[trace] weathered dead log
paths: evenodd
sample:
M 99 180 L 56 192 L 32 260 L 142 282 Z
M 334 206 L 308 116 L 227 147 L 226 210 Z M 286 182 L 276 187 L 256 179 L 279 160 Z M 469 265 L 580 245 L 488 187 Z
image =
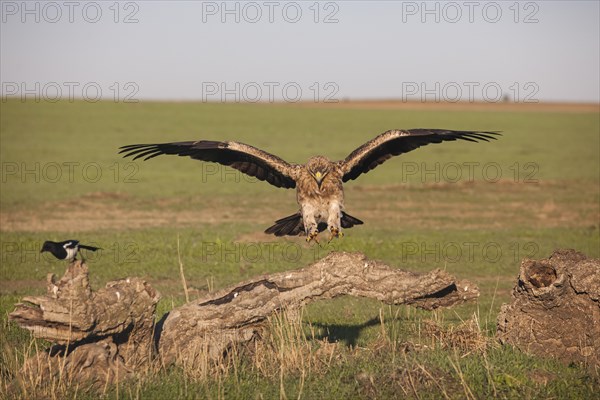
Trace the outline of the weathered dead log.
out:
M 552 356 L 567 362 L 582 362 L 591 365 L 600 365 L 600 259 L 588 259 L 581 253 L 571 250 L 557 250 L 547 259 L 538 260 L 524 259 L 521 264 L 519 277 L 512 294 L 513 299 L 512 303 L 503 305 L 497 320 L 497 336 L 501 343 L 511 344 L 526 352 L 546 356 Z
M 479 294 L 478 288 L 470 282 L 457 280 L 444 271 L 437 269 L 428 273 L 420 274 L 394 269 L 380 262 L 367 260 L 363 254 L 334 252 L 307 268 L 268 275 L 244 282 L 189 303 L 170 312 L 162 324 L 158 346 L 163 362 L 193 365 L 200 360 L 219 358 L 232 344 L 248 342 L 261 332 L 261 323 L 278 310 L 296 308 L 315 300 L 328 299 L 343 295 L 373 298 L 388 304 L 407 304 L 430 310 L 440 307 L 447 307 L 477 298 Z
M 55 274 L 48 275 L 47 295 L 25 297 L 8 317 L 22 327 L 31 331 L 35 337 L 48 340 L 56 344 L 48 352 L 38 354 L 24 364 L 24 376 L 65 373 L 69 379 L 84 380 L 92 378 L 103 384 L 125 376 L 130 370 L 150 360 L 153 344 L 153 331 L 156 305 L 160 296 L 150 285 L 138 278 L 129 278 L 108 283 L 105 288 L 92 292 L 89 283 L 87 266 L 76 260 L 68 266 L 65 274 L 57 283 Z
M 344 294 L 377 299 L 388 304 L 409 304 L 428 310 L 455 305 L 478 297 L 479 292 L 476 286 L 466 281 L 457 281 L 444 271 L 436 270 L 422 274 L 393 269 L 382 263 L 368 260 L 361 253 L 332 253 L 323 259 L 304 269 L 263 276 L 220 291 L 175 309 L 157 327 L 158 349 L 164 365 L 178 362 L 193 365 L 203 357 L 217 360 L 232 344 L 248 342 L 262 329 L 264 320 L 281 309 L 296 309 L 311 301 L 332 298 Z M 155 309 L 159 296 L 146 282 L 135 277 L 108 283 L 105 288 L 93 292 L 89 286 L 87 265 L 76 262 L 69 266 L 63 278 L 57 282 L 54 275 L 48 277 L 48 295 L 26 297 L 10 315 L 11 319 L 21 326 L 32 331 L 35 337 L 46 339 L 56 343 L 49 351 L 38 354 L 25 362 L 22 376 L 49 378 L 59 374 L 64 379 L 75 381 L 89 381 L 93 384 L 103 385 L 127 378 L 136 367 L 150 360 L 153 341 Z

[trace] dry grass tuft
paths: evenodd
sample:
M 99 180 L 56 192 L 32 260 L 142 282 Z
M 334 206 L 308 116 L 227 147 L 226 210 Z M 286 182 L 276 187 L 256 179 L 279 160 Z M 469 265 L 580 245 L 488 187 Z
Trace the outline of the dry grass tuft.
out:
M 332 363 L 337 359 L 338 343 L 330 343 L 326 340 L 317 340 L 313 326 L 309 326 L 306 331 L 302 322 L 303 309 L 299 310 L 286 310 L 274 315 L 269 319 L 263 340 L 257 341 L 253 343 L 251 361 L 253 369 L 257 371 L 264 376 L 269 377 L 297 374 L 304 377 L 314 373 L 321 373 L 329 369 Z
M 441 322 L 434 320 L 426 320 L 422 321 L 420 326 L 421 334 L 430 338 L 432 347 L 438 347 L 442 349 L 450 349 L 459 351 L 462 357 L 472 354 L 482 354 L 492 346 L 498 345 L 481 330 L 477 315 L 473 315 L 473 317 L 457 325 L 452 325 L 444 326 Z

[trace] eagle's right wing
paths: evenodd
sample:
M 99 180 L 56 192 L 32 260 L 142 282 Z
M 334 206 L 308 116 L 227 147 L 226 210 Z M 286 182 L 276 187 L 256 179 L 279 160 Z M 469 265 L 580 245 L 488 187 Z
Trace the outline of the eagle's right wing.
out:
M 147 160 L 163 154 L 170 154 L 190 157 L 197 160 L 217 163 L 228 166 L 248 175 L 269 183 L 277 187 L 288 188 L 295 188 L 296 184 L 295 180 L 300 166 L 288 162 L 274 155 L 249 145 L 240 142 L 230 141 L 225 142 L 201 140 L 200 141 L 176 142 L 157 144 L 138 144 L 122 146 L 120 153 L 124 153 L 124 157 L 134 156 L 134 160 L 142 157 Z

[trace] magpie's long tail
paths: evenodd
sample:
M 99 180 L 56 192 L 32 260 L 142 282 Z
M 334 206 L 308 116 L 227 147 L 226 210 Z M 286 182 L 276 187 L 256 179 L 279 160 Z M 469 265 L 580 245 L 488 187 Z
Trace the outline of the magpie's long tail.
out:
M 101 249 L 103 248 L 79 244 L 78 248 L 83 249 L 94 251 Z
M 264 233 L 273 234 L 278 237 L 287 235 L 292 236 L 301 235 L 305 234 L 303 220 L 301 213 L 299 212 L 283 218 L 276 221 L 274 225 L 266 229 Z M 360 225 L 364 222 L 344 212 L 342 212 L 341 224 L 342 228 L 347 229 L 352 227 L 355 225 Z M 323 223 L 318 226 L 319 233 L 327 229 L 327 225 Z

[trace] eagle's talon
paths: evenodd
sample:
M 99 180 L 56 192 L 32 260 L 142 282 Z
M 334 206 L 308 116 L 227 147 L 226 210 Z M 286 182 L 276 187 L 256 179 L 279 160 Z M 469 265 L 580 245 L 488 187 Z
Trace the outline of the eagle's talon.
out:
M 329 241 L 333 240 L 333 238 L 341 238 L 345 235 L 344 234 L 340 229 L 335 227 L 332 227 L 330 228 L 331 234 Z
M 319 242 L 317 238 L 318 234 L 318 230 L 317 232 L 316 230 L 311 232 L 307 235 L 306 241 L 309 242 L 311 242 L 313 239 L 318 245 L 319 243 Z

